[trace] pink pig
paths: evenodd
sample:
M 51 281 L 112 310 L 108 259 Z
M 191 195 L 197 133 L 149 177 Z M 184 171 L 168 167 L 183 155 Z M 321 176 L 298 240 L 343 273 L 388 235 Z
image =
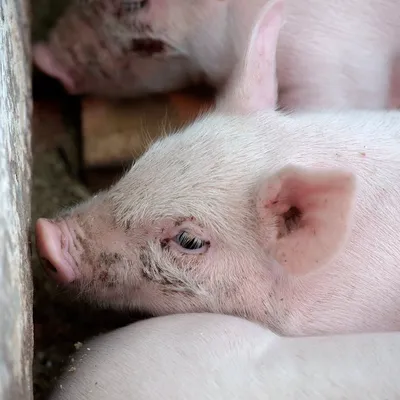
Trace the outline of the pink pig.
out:
M 275 106 L 276 93 L 274 48 L 282 22 L 283 1 L 277 0 L 263 11 L 250 40 L 246 56 L 220 97 L 215 112 L 199 117 L 192 125 L 153 144 L 122 179 L 107 191 L 100 193 L 89 201 L 63 213 L 55 220 L 39 219 L 36 226 L 38 251 L 47 262 L 50 275 L 80 292 L 92 301 L 120 308 L 138 308 L 156 315 L 186 312 L 213 312 L 237 315 L 260 322 L 280 334 L 295 335 L 395 330 L 400 328 L 400 253 L 399 242 L 400 208 L 400 113 L 392 111 L 309 112 L 288 114 L 267 109 Z
M 120 97 L 136 96 L 182 88 L 192 83 L 206 81 L 217 88 L 222 87 L 230 76 L 233 67 L 241 57 L 253 25 L 262 7 L 269 0 L 85 0 L 81 0 L 64 15 L 50 35 L 48 43 L 38 43 L 34 49 L 34 61 L 41 70 L 61 81 L 69 92 L 75 94 L 90 93 Z M 382 109 L 393 105 L 389 88 L 394 57 L 400 54 L 400 3 L 396 0 L 343 0 L 331 1 L 307 0 L 286 0 L 286 23 L 282 30 L 277 48 L 277 69 L 279 88 L 278 106 L 289 109 L 354 108 Z M 260 62 L 267 63 L 268 57 Z
M 400 392 L 400 332 L 293 338 L 279 337 L 260 325 L 232 316 L 212 314 L 180 314 L 149 319 L 135 323 L 92 339 L 76 354 L 68 370 L 55 388 L 49 400 L 233 400 L 290 399 L 303 400 L 338 399 L 397 400 Z

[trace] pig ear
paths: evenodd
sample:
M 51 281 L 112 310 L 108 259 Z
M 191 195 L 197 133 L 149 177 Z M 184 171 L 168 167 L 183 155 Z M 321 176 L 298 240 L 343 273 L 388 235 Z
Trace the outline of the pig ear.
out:
M 72 94 L 76 91 L 76 87 L 74 79 L 68 73 L 65 67 L 55 59 L 51 51 L 47 45 L 43 42 L 39 42 L 33 46 L 33 60 L 35 65 L 43 72 L 51 77 L 59 80 L 67 91 Z
M 257 209 L 260 226 L 261 237 L 271 255 L 291 274 L 304 274 L 331 262 L 341 249 L 347 239 L 351 228 L 355 195 L 355 178 L 353 174 L 344 170 L 330 169 L 303 168 L 289 165 L 262 183 L 257 198 Z
M 239 113 L 249 113 L 265 109 L 275 109 L 277 98 L 276 61 L 276 54 L 278 38 L 284 19 L 284 14 L 285 0 L 274 0 L 269 2 L 262 9 L 252 31 L 245 53 L 245 57 L 239 62 L 221 95 L 217 100 L 217 110 Z

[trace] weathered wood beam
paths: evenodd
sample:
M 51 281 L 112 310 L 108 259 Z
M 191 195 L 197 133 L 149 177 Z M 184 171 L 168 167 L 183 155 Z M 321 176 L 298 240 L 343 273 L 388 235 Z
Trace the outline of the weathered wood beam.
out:
M 31 113 L 31 68 L 29 6 L 27 0 L 0 0 L 0 400 L 29 400 L 33 398 L 32 375 L 33 334 L 32 329 L 32 284 L 29 258 L 28 231 L 30 219 L 31 165 L 30 131 Z

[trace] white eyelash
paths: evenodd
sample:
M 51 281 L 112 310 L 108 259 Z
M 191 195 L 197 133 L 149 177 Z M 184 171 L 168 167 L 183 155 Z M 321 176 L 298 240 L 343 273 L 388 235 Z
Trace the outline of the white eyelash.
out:
M 147 4 L 147 0 L 141 0 L 137 1 L 126 1 L 122 2 L 122 4 L 124 12 L 133 12 L 138 11 L 144 8 Z

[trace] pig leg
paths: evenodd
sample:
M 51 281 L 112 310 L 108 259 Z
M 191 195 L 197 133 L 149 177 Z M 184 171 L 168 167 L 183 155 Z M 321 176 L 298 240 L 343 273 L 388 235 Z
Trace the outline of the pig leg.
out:
M 53 394 L 50 400 L 128 400 L 163 400 L 244 399 L 249 400 L 286 398 L 299 400 L 340 399 L 397 399 L 400 392 L 400 362 L 400 333 L 385 333 L 293 338 L 280 337 L 258 324 L 232 316 L 213 314 L 177 314 L 169 316 L 154 318 L 133 324 L 96 338 L 88 343 L 74 356 L 75 360 Z

